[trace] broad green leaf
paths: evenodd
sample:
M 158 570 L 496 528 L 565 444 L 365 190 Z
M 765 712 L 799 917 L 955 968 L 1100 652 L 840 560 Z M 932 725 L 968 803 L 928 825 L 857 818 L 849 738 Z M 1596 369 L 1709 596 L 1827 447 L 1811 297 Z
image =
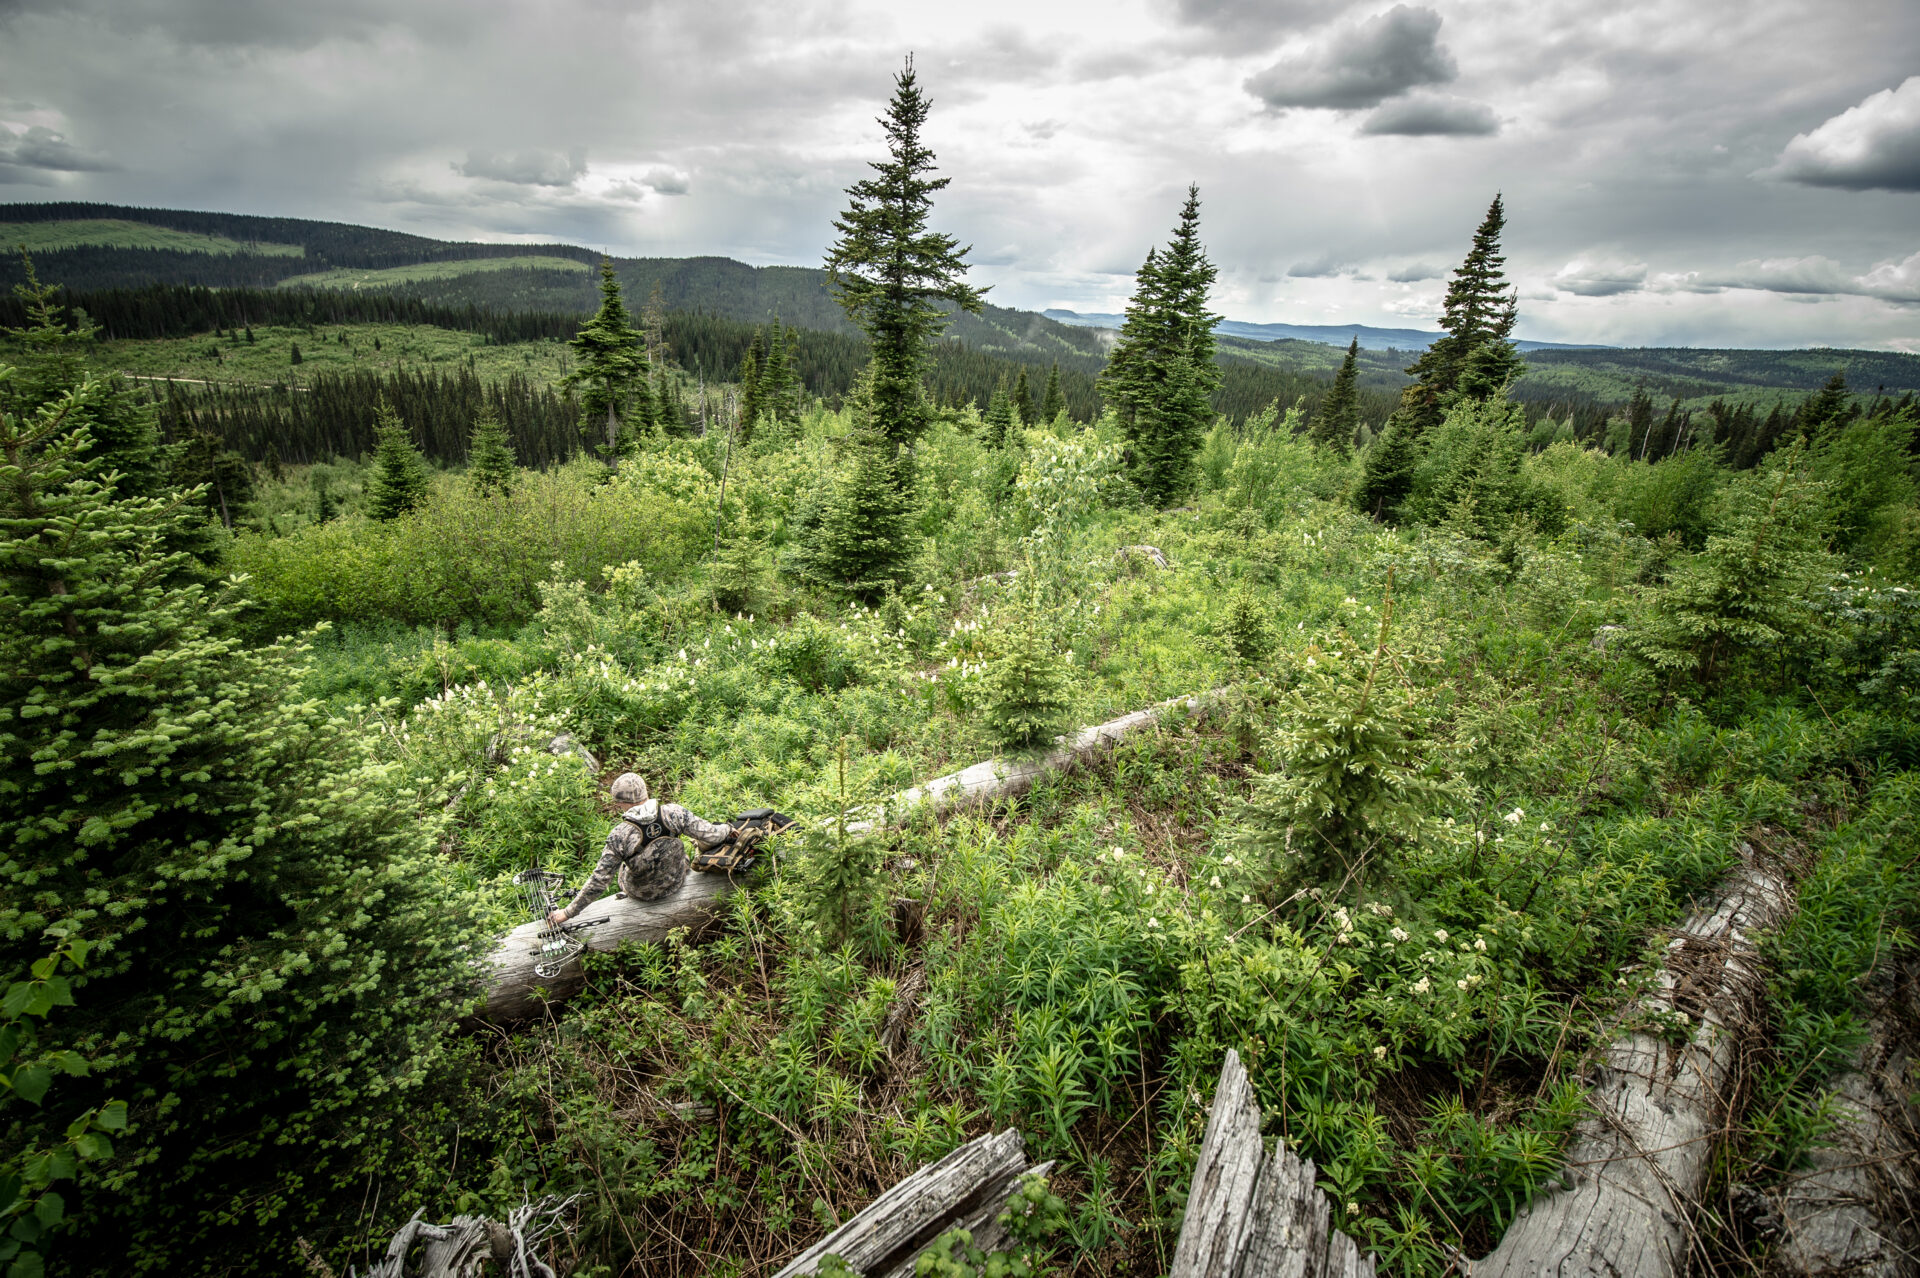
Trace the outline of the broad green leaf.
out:
M 124 1131 L 128 1125 L 127 1106 L 125 1102 L 111 1101 L 101 1108 L 95 1122 L 101 1128 L 108 1131 Z
M 44 1278 L 44 1268 L 42 1258 L 37 1251 L 27 1251 L 19 1255 L 8 1268 L 8 1278 Z
M 41 1196 L 34 1206 L 34 1216 L 43 1228 L 50 1230 L 65 1217 L 65 1199 L 58 1193 L 49 1191 Z
M 38 1105 L 50 1086 L 52 1074 L 45 1066 L 35 1064 L 22 1067 L 13 1076 L 13 1090 L 25 1101 Z

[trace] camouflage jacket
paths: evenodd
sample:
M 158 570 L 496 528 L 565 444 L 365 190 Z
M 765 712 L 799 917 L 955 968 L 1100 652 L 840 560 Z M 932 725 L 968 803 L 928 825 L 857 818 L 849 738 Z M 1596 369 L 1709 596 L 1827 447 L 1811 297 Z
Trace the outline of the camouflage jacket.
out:
M 639 871 L 648 845 L 663 837 L 682 837 L 705 849 L 729 840 L 735 831 L 730 824 L 708 822 L 679 805 L 651 800 L 628 809 L 607 836 L 603 851 L 590 877 L 566 908 L 569 920 L 611 888 L 623 864 Z M 680 870 L 684 875 L 684 856 Z

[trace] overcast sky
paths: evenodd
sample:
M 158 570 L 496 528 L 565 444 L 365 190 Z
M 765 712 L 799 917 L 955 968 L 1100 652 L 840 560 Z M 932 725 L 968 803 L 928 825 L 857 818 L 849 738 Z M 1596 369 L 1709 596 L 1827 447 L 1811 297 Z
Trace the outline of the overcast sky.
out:
M 819 264 L 846 187 L 882 147 L 875 118 L 909 49 L 935 106 L 927 134 L 952 185 L 936 205 L 935 223 L 973 245 L 974 276 L 1003 305 L 1118 311 L 1146 248 L 1166 238 L 1188 180 L 1201 185 L 1205 239 L 1221 273 L 1215 308 L 1239 320 L 1430 327 L 1450 270 L 1497 189 L 1507 198 L 1509 270 L 1522 289 L 1521 336 L 1622 344 L 1894 347 L 1920 351 L 1920 5 L 1908 0 L 1494 0 L 1351 4 L 1316 0 L 973 0 L 963 3 L 615 3 L 610 0 L 0 0 L 0 202 L 78 199 L 343 220 L 452 238 L 568 240 L 633 255 L 723 254 L 754 263 Z

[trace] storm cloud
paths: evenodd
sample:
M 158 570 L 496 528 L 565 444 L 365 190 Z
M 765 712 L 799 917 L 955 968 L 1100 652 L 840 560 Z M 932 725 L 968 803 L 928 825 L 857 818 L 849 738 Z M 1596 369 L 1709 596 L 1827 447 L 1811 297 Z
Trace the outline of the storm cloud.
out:
M 1452 55 L 1437 42 L 1442 19 L 1435 9 L 1396 5 L 1384 14 L 1338 30 L 1296 54 L 1288 56 L 1246 80 L 1245 88 L 1273 110 L 1295 107 L 1349 109 L 1372 107 L 1417 87 L 1447 83 L 1459 73 Z
M 574 148 L 565 152 L 526 151 L 507 155 L 484 151 L 470 151 L 465 161 L 454 165 L 455 170 L 463 176 L 523 185 L 564 187 L 572 185 L 587 172 L 585 148 Z
M 1499 131 L 1499 122 L 1489 106 L 1459 98 L 1423 94 L 1384 104 L 1364 121 L 1360 131 L 1368 135 L 1431 136 L 1491 136 Z

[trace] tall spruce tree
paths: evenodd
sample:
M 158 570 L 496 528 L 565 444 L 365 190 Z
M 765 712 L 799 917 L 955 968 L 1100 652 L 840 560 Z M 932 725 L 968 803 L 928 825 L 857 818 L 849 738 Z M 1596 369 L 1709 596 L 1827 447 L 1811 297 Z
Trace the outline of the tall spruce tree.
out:
M 1501 241 L 1505 221 L 1503 199 L 1497 193 L 1473 238 L 1471 249 L 1450 281 L 1439 325 L 1445 335 L 1435 340 L 1406 371 L 1417 380 L 1422 392 L 1405 407 L 1412 411 L 1408 422 L 1416 438 L 1441 418 L 1474 352 L 1489 346 L 1498 357 L 1498 367 L 1481 360 L 1480 377 L 1495 383 L 1494 390 L 1516 377 L 1523 366 L 1509 339 L 1517 314 L 1517 293 L 1506 284 Z
M 1356 335 L 1353 339 L 1332 387 L 1323 400 L 1309 433 L 1314 443 L 1332 450 L 1342 457 L 1349 455 L 1357 423 L 1357 360 L 1358 344 Z
M 1101 392 L 1116 411 L 1128 441 L 1129 465 L 1142 493 L 1158 506 L 1172 505 L 1186 493 L 1193 473 L 1193 459 L 1212 420 L 1211 397 L 1220 382 L 1213 328 L 1219 317 L 1208 310 L 1208 297 L 1217 272 L 1199 239 L 1199 204 L 1197 186 L 1190 186 L 1173 237 L 1163 251 L 1151 248 L 1140 270 L 1119 338 L 1100 377 Z
M 653 423 L 648 364 L 641 331 L 632 325 L 611 261 L 603 259 L 601 270 L 601 307 L 570 342 L 578 365 L 562 382 L 563 387 L 580 390 L 583 432 L 610 468 L 617 468 L 618 461 L 630 445 L 635 429 L 645 429 Z
M 739 369 L 740 395 L 738 403 L 738 435 L 743 441 L 751 438 L 754 428 L 766 414 L 763 346 L 764 332 L 756 329 Z
M 996 385 L 983 418 L 983 440 L 991 447 L 998 448 L 1003 447 L 1010 441 L 1017 418 L 1003 380 Z
M 1066 403 L 1060 385 L 1058 364 L 1055 360 L 1051 367 L 1041 403 L 1041 418 L 1051 425 L 1066 409 Z
M 872 354 L 872 427 L 895 445 L 909 444 L 923 433 L 931 416 L 921 378 L 931 341 L 944 329 L 948 307 L 978 313 L 985 291 L 964 283 L 967 251 L 954 237 L 926 229 L 934 193 L 944 189 L 951 179 L 933 177 L 935 155 L 921 139 L 932 103 L 921 94 L 911 57 L 895 79 L 896 91 L 881 124 L 886 133 L 889 160 L 869 163 L 876 175 L 849 187 L 850 206 L 833 224 L 839 236 L 824 262 L 838 300 L 854 324 L 868 336 Z
M 88 418 L 105 388 L 82 380 L 25 415 L 0 406 L 0 777 L 0 831 L 0 969 L 15 974 L 47 952 L 54 929 L 69 930 L 94 946 L 79 999 L 36 1030 L 38 1051 L 66 1051 L 94 1063 L 85 1076 L 61 1079 L 61 1107 L 6 1106 L 7 1135 L 23 1149 L 56 1147 L 72 1113 L 115 1097 L 129 1105 L 131 1126 L 115 1136 L 112 1158 L 82 1171 L 66 1266 L 80 1272 L 282 1272 L 299 1236 L 316 1237 L 355 1215 L 369 1168 L 391 1151 L 416 1085 L 428 1081 L 472 978 L 466 950 L 485 941 L 459 896 L 440 891 L 434 829 L 352 719 L 298 694 L 307 663 L 295 644 L 247 645 L 234 632 L 241 599 L 195 580 L 190 557 L 169 549 L 202 512 L 176 494 L 121 496 L 94 477 Z
M 1023 364 L 1019 370 L 1011 392 L 1011 403 L 1015 414 L 1022 427 L 1035 425 L 1038 417 L 1029 382 L 1027 367 Z
M 373 518 L 383 521 L 394 520 L 424 504 L 428 494 L 429 484 L 427 467 L 407 428 L 387 401 L 382 398 L 376 411 L 375 472 L 369 484 L 368 509 Z
M 507 431 L 492 408 L 484 408 L 475 422 L 469 444 L 468 469 L 469 482 L 476 493 L 484 497 L 496 492 L 503 496 L 511 496 L 517 472 L 517 462 Z
M 760 402 L 767 418 L 773 422 L 791 424 L 798 421 L 800 384 L 794 361 L 793 348 L 798 330 L 784 328 L 777 316 L 772 326 L 764 365 L 760 371 Z
M 1803 402 L 1795 418 L 1795 425 L 1808 440 L 1817 442 L 1846 422 L 1852 414 L 1852 397 L 1845 380 L 1844 369 L 1835 372 L 1821 390 Z

